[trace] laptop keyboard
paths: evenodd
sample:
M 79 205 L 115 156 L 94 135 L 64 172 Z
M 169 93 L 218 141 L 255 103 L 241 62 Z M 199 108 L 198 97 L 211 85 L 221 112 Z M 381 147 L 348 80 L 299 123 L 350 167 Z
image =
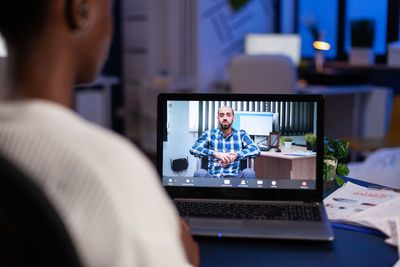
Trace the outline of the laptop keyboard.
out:
M 284 204 L 264 204 L 246 203 L 196 202 L 189 201 L 191 202 L 176 201 L 175 203 L 177 207 L 181 217 L 201 217 L 233 219 L 271 220 L 307 221 L 322 221 L 318 207 L 314 205 Z

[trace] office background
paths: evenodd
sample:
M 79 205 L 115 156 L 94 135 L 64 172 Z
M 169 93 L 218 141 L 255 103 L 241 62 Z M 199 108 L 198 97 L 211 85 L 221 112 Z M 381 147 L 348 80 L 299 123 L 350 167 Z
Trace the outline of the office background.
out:
M 245 34 L 256 33 L 297 33 L 301 38 L 301 63 L 296 69 L 298 76 L 296 80 L 297 87 L 304 82 L 315 85 L 324 80 L 330 88 L 322 91 L 319 87 L 312 92 L 325 92 L 327 96 L 325 133 L 331 133 L 336 137 L 346 134 L 370 133 L 382 138 L 388 130 L 393 96 L 400 94 L 400 68 L 388 67 L 388 44 L 399 40 L 399 26 L 400 0 L 177 0 L 114 0 L 114 36 L 108 59 L 102 72 L 103 79 L 93 84 L 76 87 L 77 102 L 91 107 L 81 110 L 83 116 L 97 118 L 100 124 L 126 136 L 140 147 L 151 159 L 155 159 L 156 135 L 156 98 L 159 92 L 183 92 L 228 93 L 231 78 L 229 68 L 233 57 L 244 53 Z M 288 265 L 309 266 L 315 264 L 316 258 L 323 266 L 354 265 L 380 265 L 391 266 L 398 259 L 395 249 L 384 244 L 383 237 L 334 228 L 336 240 L 333 244 L 295 243 L 270 241 L 216 240 L 205 240 L 201 241 L 203 266 L 245 265 L 252 261 L 261 265 L 267 262 L 271 264 L 281 264 L 284 259 Z M 374 20 L 374 64 L 370 66 L 352 66 L 348 64 L 350 49 L 350 24 L 352 20 L 365 18 Z M 344 71 L 358 83 L 345 85 L 343 94 L 337 94 L 338 88 L 329 83 L 343 77 L 313 75 L 315 51 L 312 44 L 314 40 L 308 25 L 316 25 L 321 39 L 329 43 L 331 48 L 325 52 L 327 66 L 339 72 Z M 184 141 L 185 151 L 197 137 L 197 133 L 187 135 Z M 177 107 L 176 120 L 187 120 L 189 115 L 178 112 L 181 107 Z M 4 70 L 4 57 L 0 51 L 0 84 Z M 185 157 L 172 149 L 166 159 Z M 193 170 L 195 164 L 194 159 L 189 159 L 189 171 Z M 358 111 L 354 111 L 353 106 L 358 103 L 363 103 Z M 106 91 L 107 84 L 111 86 L 110 90 Z M 170 140 L 172 145 L 179 140 Z
M 362 125 L 353 124 L 355 120 L 349 120 L 345 127 L 381 129 L 373 134 L 383 136 L 387 130 L 390 118 L 392 94 L 399 94 L 398 68 L 386 68 L 388 53 L 387 44 L 398 40 L 400 4 L 398 0 L 330 0 L 324 1 L 308 0 L 121 0 L 116 0 L 114 8 L 114 36 L 108 60 L 102 72 L 103 76 L 116 78 L 117 82 L 113 83 L 110 94 L 104 94 L 102 102 L 98 100 L 100 113 L 110 117 L 110 122 L 106 126 L 126 136 L 141 147 L 149 155 L 155 154 L 156 118 L 156 98 L 159 92 L 213 92 L 222 93 L 229 92 L 230 72 L 229 67 L 234 56 L 244 53 L 245 35 L 252 33 L 297 33 L 301 38 L 301 62 L 298 68 L 298 81 L 307 81 L 307 71 L 312 70 L 315 51 L 312 45 L 314 41 L 310 25 L 316 25 L 320 39 L 329 43 L 331 47 L 325 54 L 328 65 L 330 61 L 346 63 L 350 49 L 350 24 L 353 19 L 372 19 L 375 25 L 373 50 L 376 64 L 363 68 L 350 68 L 369 76 L 363 83 L 376 87 L 381 86 L 389 92 L 373 105 L 369 112 L 382 114 L 383 122 L 377 127 L 368 121 Z M 329 129 L 329 125 L 337 124 L 328 120 L 328 131 L 335 135 L 348 132 Z M 88 88 L 101 93 L 101 83 Z M 343 100 L 346 106 L 354 105 L 354 99 Z M 331 116 L 346 116 L 346 111 Z M 91 96 L 87 95 L 86 103 L 91 103 Z M 355 114 L 347 114 L 349 118 Z

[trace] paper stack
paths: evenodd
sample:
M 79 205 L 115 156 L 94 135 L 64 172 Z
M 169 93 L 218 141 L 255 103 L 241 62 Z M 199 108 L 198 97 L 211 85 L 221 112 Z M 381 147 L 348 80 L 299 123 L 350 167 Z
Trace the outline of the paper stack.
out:
M 301 150 L 290 153 L 285 153 L 285 155 L 301 156 L 307 157 L 308 156 L 315 156 L 316 154 L 316 152 L 304 151 L 299 151 Z
M 398 247 L 400 258 L 400 242 L 399 238 L 400 228 L 400 193 L 384 189 L 373 189 L 359 186 L 347 181 L 347 183 L 323 200 L 330 221 L 344 223 L 373 228 L 379 230 L 389 237 L 384 241 L 391 245 Z M 400 261 L 397 261 L 396 267 L 400 266 Z

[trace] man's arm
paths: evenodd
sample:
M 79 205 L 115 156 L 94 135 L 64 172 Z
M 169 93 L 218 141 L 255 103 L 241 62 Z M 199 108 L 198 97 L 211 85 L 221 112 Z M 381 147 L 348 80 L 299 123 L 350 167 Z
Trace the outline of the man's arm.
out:
M 258 147 L 252 140 L 244 130 L 239 130 L 242 132 L 240 132 L 243 150 L 239 152 L 237 152 L 238 158 L 239 159 L 245 159 L 250 158 L 257 157 L 260 155 L 260 151 Z
M 205 131 L 195 143 L 189 151 L 190 153 L 191 154 L 197 157 L 212 157 L 215 152 L 214 150 L 211 150 L 207 147 L 209 147 L 209 140 L 208 142 L 209 136 L 209 132 L 207 131 Z

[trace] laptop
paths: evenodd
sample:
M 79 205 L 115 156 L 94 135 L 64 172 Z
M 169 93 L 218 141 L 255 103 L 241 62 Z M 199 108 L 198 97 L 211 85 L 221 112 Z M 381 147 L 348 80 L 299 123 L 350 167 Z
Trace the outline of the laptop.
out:
M 256 94 L 159 94 L 158 101 L 157 167 L 162 179 L 162 184 L 175 203 L 182 218 L 187 222 L 193 235 L 223 237 L 286 239 L 332 241 L 334 237 L 323 203 L 323 138 L 324 98 L 319 95 L 278 95 Z M 215 152 L 240 154 L 240 162 L 232 160 L 223 164 L 215 158 Z M 316 134 L 315 152 L 307 149 L 304 135 L 308 133 Z M 221 120 L 222 116 L 228 116 L 230 109 L 234 118 L 231 123 Z M 291 147 L 282 141 L 292 138 Z

